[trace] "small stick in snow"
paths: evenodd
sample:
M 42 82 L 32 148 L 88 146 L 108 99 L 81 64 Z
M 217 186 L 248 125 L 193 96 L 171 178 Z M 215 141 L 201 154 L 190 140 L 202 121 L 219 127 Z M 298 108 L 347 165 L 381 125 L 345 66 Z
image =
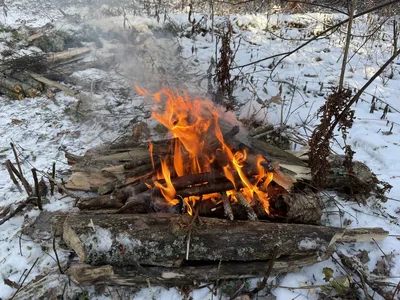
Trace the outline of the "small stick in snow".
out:
M 267 281 L 272 271 L 274 263 L 275 263 L 276 259 L 277 259 L 279 246 L 277 245 L 276 245 L 271 259 L 266 273 L 263 279 L 258 285 L 255 289 L 252 290 L 249 294 L 250 297 L 255 295 L 259 292 L 265 288 Z
M 10 299 L 10 300 L 14 299 L 16 295 L 17 295 L 24 283 L 26 279 L 29 275 L 32 270 L 38 261 L 39 259 L 39 257 L 38 257 L 33 264 L 26 275 L 20 286 L 14 294 Z
M 31 198 L 27 198 L 29 199 L 24 202 L 23 202 L 13 211 L 7 216 L 0 220 L 0 225 L 4 224 L 6 222 L 21 211 L 27 206 L 30 199 Z
M 23 175 L 22 169 L 20 163 L 17 152 L 13 143 L 10 143 L 10 145 L 13 151 L 18 168 L 18 170 L 20 175 L 20 179 L 29 197 L 30 195 L 31 197 L 31 188 L 29 184 Z
M 11 179 L 15 185 L 16 185 L 20 192 L 22 191 L 20 186 L 15 176 L 11 166 L 12 166 L 12 164 L 10 160 L 6 160 L 5 162 L 5 166 L 8 172 Z
M 396 287 L 392 296 L 391 300 L 394 300 L 397 293 L 400 292 L 400 280 Z
M 54 187 L 55 175 L 56 167 L 55 169 L 56 164 L 57 163 L 53 162 L 52 167 L 52 174 L 51 176 L 52 180 L 49 180 L 50 184 L 50 188 L 51 196 L 55 195 L 54 194 Z
M 35 186 L 35 191 L 37 199 L 37 205 L 40 211 L 44 210 L 43 209 L 41 199 L 39 184 L 37 176 L 36 169 L 34 168 L 31 169 L 33 175 Z
M 60 274 L 64 274 L 64 270 L 63 272 L 59 259 L 56 248 L 55 239 L 57 235 L 56 236 L 57 230 L 55 230 L 53 238 L 53 250 L 55 254 L 56 259 Z
M 374 238 L 372 238 L 373 241 L 384 256 L 385 258 L 386 260 L 387 258 L 387 256 L 381 248 Z

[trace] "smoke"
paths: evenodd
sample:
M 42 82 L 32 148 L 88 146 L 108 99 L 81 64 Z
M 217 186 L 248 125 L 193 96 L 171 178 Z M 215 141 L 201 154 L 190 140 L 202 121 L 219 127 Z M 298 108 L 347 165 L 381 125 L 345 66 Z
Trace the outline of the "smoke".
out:
M 108 50 L 114 53 L 118 64 L 118 71 L 131 81 L 133 87 L 139 85 L 147 89 L 155 91 L 165 87 L 174 87 L 185 88 L 181 80 L 184 75 L 183 65 L 178 42 L 172 34 L 162 28 L 162 24 L 158 23 L 156 19 L 147 18 L 131 15 L 107 17 L 101 19 L 89 21 L 89 24 L 102 31 L 102 34 L 109 39 L 103 44 Z

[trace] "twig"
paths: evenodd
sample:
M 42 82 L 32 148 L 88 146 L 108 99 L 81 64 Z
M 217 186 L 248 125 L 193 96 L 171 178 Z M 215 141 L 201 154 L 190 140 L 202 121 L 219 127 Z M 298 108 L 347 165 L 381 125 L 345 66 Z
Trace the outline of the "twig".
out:
M 51 196 L 55 195 L 54 194 L 54 184 L 55 178 L 56 164 L 57 163 L 53 162 L 52 167 L 52 172 L 51 176 L 52 180 L 49 180 L 50 184 L 50 188 Z
M 383 251 L 374 238 L 372 238 L 373 241 L 384 256 L 387 260 L 387 256 Z
M 366 284 L 365 279 L 362 273 L 358 271 L 359 272 L 357 272 L 360 278 L 362 285 L 362 289 L 364 293 L 367 300 L 368 300 L 372 299 L 367 290 L 367 288 Z
M 396 295 L 400 290 L 400 280 L 396 287 L 393 293 L 391 300 L 394 300 Z
M 40 211 L 42 211 L 43 210 L 41 198 L 39 184 L 37 176 L 36 169 L 34 168 L 31 169 L 33 175 L 35 186 L 35 191 L 37 199 L 37 205 Z
M 361 281 L 365 279 L 365 284 L 367 284 L 371 289 L 382 297 L 385 298 L 384 293 L 379 287 L 375 287 L 372 282 L 368 279 L 368 275 L 365 271 L 360 268 L 353 257 L 348 257 L 342 253 L 341 252 L 337 252 L 337 254 L 342 262 L 345 267 L 349 269 L 360 277 Z M 364 289 L 364 287 L 357 282 L 357 283 L 360 287 Z M 374 299 L 369 295 L 368 294 L 369 298 L 366 299 Z M 333 256 L 331 256 L 333 259 L 337 261 Z
M 250 298 L 251 297 L 255 295 L 259 292 L 265 288 L 266 284 L 271 273 L 275 262 L 278 255 L 278 251 L 279 247 L 277 244 L 274 248 L 274 251 L 270 261 L 269 264 L 267 271 L 263 279 L 258 286 L 249 293 Z
M 21 232 L 19 236 L 19 245 L 20 255 L 23 256 L 22 251 L 22 229 Z
M 60 274 L 64 274 L 64 270 L 63 272 L 59 259 L 56 248 L 55 240 L 57 231 L 57 230 L 56 228 L 54 233 L 53 240 L 53 250 L 55 254 L 56 259 Z
M 10 160 L 6 160 L 5 162 L 5 166 L 8 172 L 11 179 L 15 185 L 16 185 L 20 192 L 21 192 L 21 188 L 16 178 L 15 177 L 15 176 L 12 169 L 12 164 Z
M 190 229 L 187 237 L 187 241 L 186 254 L 186 260 L 189 260 L 189 253 L 190 247 L 191 235 L 191 231 Z
M 17 153 L 17 152 L 13 143 L 10 143 L 10 145 L 13 151 L 17 165 L 20 176 L 20 179 L 29 197 L 30 195 L 31 197 L 31 189 L 28 183 L 23 175 L 22 169 L 20 163 Z
M 24 202 L 23 202 L 12 212 L 7 216 L 0 220 L 0 225 L 4 224 L 6 222 L 16 215 L 18 213 L 24 209 L 27 205 L 30 199 L 28 198 L 29 199 Z
M 33 264 L 26 275 L 20 286 L 14 294 L 10 299 L 11 300 L 15 298 L 15 297 L 22 287 L 26 279 L 29 275 L 32 270 L 38 261 L 39 259 L 39 257 L 38 257 Z
M 191 234 L 194 223 L 196 219 L 199 219 L 200 221 L 199 215 L 199 211 L 200 211 L 199 207 L 196 207 L 195 213 L 189 225 L 188 224 L 189 230 L 187 237 L 186 257 L 186 260 L 189 260 L 189 254 L 191 238 Z
M 232 69 L 242 68 L 256 64 L 263 61 L 271 59 L 277 57 L 284 56 L 275 64 L 275 68 L 283 59 L 295 53 L 299 50 L 307 46 L 307 45 L 323 36 L 329 32 L 345 24 L 350 20 L 348 18 L 328 28 L 319 34 L 310 39 L 306 42 L 294 49 L 290 51 L 273 55 L 245 64 L 236 66 L 231 68 Z M 357 18 L 369 13 L 400 2 L 400 0 L 392 0 L 394 1 L 387 2 L 364 11 L 357 14 L 352 18 Z

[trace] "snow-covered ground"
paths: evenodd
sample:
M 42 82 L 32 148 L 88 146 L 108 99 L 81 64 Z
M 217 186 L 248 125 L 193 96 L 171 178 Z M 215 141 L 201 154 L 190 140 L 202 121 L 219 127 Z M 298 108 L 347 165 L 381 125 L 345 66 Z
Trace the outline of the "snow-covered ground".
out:
M 378 261 L 387 256 L 392 256 L 389 273 L 379 280 L 393 283 L 393 292 L 400 279 L 400 154 L 400 103 L 400 59 L 398 58 L 366 91 L 354 107 L 356 119 L 348 137 L 348 142 L 356 152 L 355 159 L 366 163 L 380 178 L 393 186 L 385 203 L 370 198 L 366 207 L 334 196 L 324 210 L 323 223 L 347 228 L 368 227 L 383 227 L 390 235 L 382 242 L 340 246 L 338 251 L 354 256 L 364 249 L 368 252 L 369 260 L 366 265 L 370 271 L 374 270 Z M 105 141 L 111 141 L 128 130 L 130 119 L 142 117 L 142 99 L 134 93 L 121 99 L 117 93 L 106 92 L 91 95 L 93 103 L 88 104 L 88 109 L 82 114 L 75 112 L 77 100 L 59 92 L 54 100 L 44 97 L 15 101 L 0 97 L 0 158 L 2 162 L 8 159 L 15 160 L 9 142 L 16 144 L 27 180 L 33 180 L 29 170 L 33 167 L 44 172 L 50 171 L 52 162 L 56 162 L 57 170 L 61 172 L 68 169 L 63 150 L 78 154 Z M 341 68 L 345 28 L 340 31 L 315 41 L 283 60 L 271 74 L 271 69 L 280 57 L 265 60 L 255 65 L 234 69 L 233 72 L 241 77 L 234 95 L 243 104 L 239 115 L 239 119 L 255 119 L 277 125 L 286 124 L 300 136 L 296 149 L 309 137 L 318 121 L 316 112 L 333 86 L 337 85 Z M 170 14 L 165 22 L 150 18 L 127 15 L 132 28 L 124 29 L 122 17 L 102 16 L 84 7 L 66 7 L 68 13 L 80 13 L 87 23 L 103 31 L 123 32 L 134 28 L 139 34 L 132 36 L 146 46 L 147 52 L 139 52 L 128 47 L 114 52 L 119 56 L 124 77 L 120 72 L 93 70 L 80 72 L 74 75 L 83 82 L 106 77 L 133 85 L 137 83 L 149 89 L 162 88 L 162 84 L 172 87 L 182 87 L 192 93 L 206 95 L 208 91 L 207 71 L 215 54 L 215 40 L 210 33 L 192 36 L 180 33 L 192 31 L 186 14 Z M 345 18 L 340 15 L 313 14 L 288 15 L 278 14 L 240 15 L 216 18 L 215 27 L 218 32 L 229 18 L 233 26 L 234 44 L 237 48 L 236 67 L 294 49 L 312 35 L 322 31 L 325 25 Z M 58 269 L 52 248 L 48 246 L 51 241 L 35 242 L 21 234 L 22 225 L 40 214 L 37 209 L 32 209 L 23 215 L 17 216 L 0 226 L 0 299 L 8 299 L 17 291 L 3 280 L 9 280 L 26 285 L 39 275 L 49 274 L 61 283 L 67 282 L 64 275 L 57 275 Z M 388 24 L 379 29 L 367 42 L 360 36 L 373 32 L 381 22 L 377 17 L 368 16 L 356 20 L 346 73 L 346 85 L 353 88 L 361 88 L 367 81 L 393 53 L 393 27 Z M 332 268 L 335 277 L 345 273 L 333 258 L 279 278 L 271 278 L 270 282 L 280 285 L 271 292 L 278 299 L 317 299 L 320 290 L 311 286 L 325 285 L 323 268 Z M 49 0 L 36 5 L 32 1 L 6 2 L 9 8 L 7 16 L 2 16 L 1 23 L 16 28 L 20 26 L 41 26 L 51 21 L 65 25 L 57 3 Z M 13 185 L 4 166 L 0 164 L 0 208 L 26 199 L 26 195 Z M 124 296 L 136 299 L 184 299 L 183 293 L 177 289 L 151 287 L 139 291 L 121 290 Z M 71 210 L 74 200 L 56 195 L 48 198 L 44 210 Z M 106 288 L 100 297 L 93 288 L 84 287 L 90 299 L 114 299 L 116 291 Z M 208 287 L 189 293 L 193 299 L 216 299 Z M 282 86 L 282 102 L 261 105 L 278 94 Z M 57 253 L 62 263 L 67 261 L 69 252 L 60 248 Z M 331 145 L 335 151 L 342 154 L 340 138 Z M 176 35 L 159 31 L 163 28 L 180 28 Z M 376 99 L 376 111 L 370 112 L 373 97 Z M 381 118 L 387 104 L 390 110 L 385 117 Z M 80 289 L 68 286 L 71 295 Z M 7 39 L 7 33 L 0 32 L 0 39 Z M 304 24 L 305 28 L 287 25 Z M 36 263 L 25 280 L 27 271 Z M 105 47 L 113 48 L 105 40 Z M 206 26 L 211 26 L 211 20 L 207 20 Z M 194 15 L 198 21 L 202 15 Z M 375 294 L 373 299 L 381 299 Z

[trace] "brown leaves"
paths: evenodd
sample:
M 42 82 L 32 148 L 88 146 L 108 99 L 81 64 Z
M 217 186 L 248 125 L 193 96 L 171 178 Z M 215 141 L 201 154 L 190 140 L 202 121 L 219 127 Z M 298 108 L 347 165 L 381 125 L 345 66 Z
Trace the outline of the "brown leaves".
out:
M 319 114 L 322 114 L 321 118 L 321 122 L 315 129 L 311 137 L 310 144 L 310 153 L 309 153 L 313 182 L 316 187 L 323 187 L 326 183 L 327 176 L 330 168 L 329 167 L 328 157 L 330 153 L 330 141 L 333 137 L 334 124 L 338 123 L 339 130 L 341 130 L 344 139 L 346 139 L 347 129 L 352 127 L 354 115 L 354 111 L 346 108 L 351 99 L 351 90 L 343 89 L 345 90 L 336 90 L 330 95 L 328 97 L 325 104 L 319 110 Z M 341 116 L 342 112 L 346 112 L 342 118 Z M 348 149 L 348 154 L 352 154 Z

